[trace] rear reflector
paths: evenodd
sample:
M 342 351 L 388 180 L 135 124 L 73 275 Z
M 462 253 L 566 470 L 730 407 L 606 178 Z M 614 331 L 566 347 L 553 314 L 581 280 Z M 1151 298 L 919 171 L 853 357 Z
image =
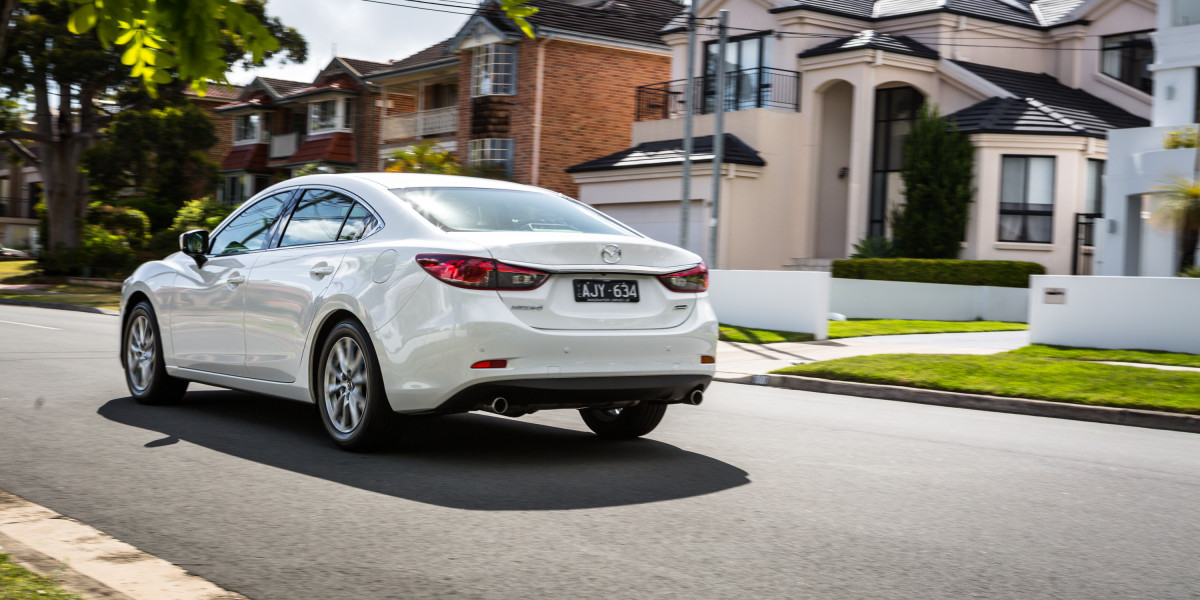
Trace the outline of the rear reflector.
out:
M 473 369 L 482 369 L 507 368 L 507 360 L 486 360 L 474 363 L 471 367 Z
M 537 288 L 548 279 L 548 273 L 505 264 L 492 259 L 466 256 L 435 254 L 421 254 L 416 257 L 416 262 L 429 273 L 447 284 L 462 288 L 500 290 L 528 290 Z
M 666 287 L 674 292 L 695 293 L 705 292 L 708 287 L 708 269 L 704 263 L 699 263 L 692 268 L 674 273 L 658 276 L 659 281 Z
M 706 355 L 701 355 L 701 364 L 715 364 L 716 362 L 715 357 Z

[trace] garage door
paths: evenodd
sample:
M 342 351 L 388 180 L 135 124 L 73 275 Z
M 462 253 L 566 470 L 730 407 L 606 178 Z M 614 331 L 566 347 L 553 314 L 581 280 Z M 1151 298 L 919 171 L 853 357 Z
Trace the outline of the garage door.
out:
M 643 234 L 654 239 L 679 246 L 681 209 L 679 201 L 607 204 L 593 206 Z M 708 212 L 702 201 L 693 201 L 689 211 L 689 242 L 686 248 L 704 257 L 710 234 L 707 225 L 709 218 Z

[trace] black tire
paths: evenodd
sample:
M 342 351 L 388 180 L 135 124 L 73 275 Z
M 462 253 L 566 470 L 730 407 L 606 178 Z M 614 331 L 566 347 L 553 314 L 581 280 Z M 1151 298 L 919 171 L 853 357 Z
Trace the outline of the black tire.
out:
M 141 301 L 131 310 L 122 333 L 122 360 L 127 386 L 132 396 L 140 403 L 150 405 L 168 404 L 179 401 L 186 392 L 189 382 L 168 375 L 165 368 L 161 335 L 153 308 L 149 302 Z
M 365 451 L 378 448 L 400 437 L 403 418 L 392 410 L 387 400 L 378 361 L 373 346 L 359 324 L 351 319 L 337 324 L 326 337 L 323 343 L 312 387 L 322 422 L 327 432 L 337 445 L 351 451 Z M 366 393 L 361 392 L 365 383 Z
M 667 404 L 643 402 L 637 405 L 620 409 L 581 409 L 580 414 L 585 424 L 595 433 L 603 438 L 626 439 L 640 437 L 653 431 L 661 421 L 667 409 Z

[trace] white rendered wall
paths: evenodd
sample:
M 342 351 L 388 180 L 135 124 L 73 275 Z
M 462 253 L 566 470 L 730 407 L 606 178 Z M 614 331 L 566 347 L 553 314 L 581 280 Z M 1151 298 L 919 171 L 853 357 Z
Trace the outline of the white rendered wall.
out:
M 1159 350 L 1200 354 L 1200 318 L 1196 318 L 1196 307 L 1200 305 L 1200 279 L 1136 277 L 1085 277 L 1048 275 L 1032 277 L 1029 306 L 1031 343 L 1094 348 Z M 1046 288 L 1063 290 L 1063 304 L 1045 304 Z
M 920 320 L 967 321 L 981 320 L 1015 322 L 1026 322 L 1029 290 L 1022 288 L 1012 288 L 848 279 L 832 279 L 830 310 L 850 318 L 876 318 Z
M 812 333 L 817 340 L 828 339 L 828 317 L 830 302 L 830 273 L 822 272 L 750 271 L 712 270 L 710 274 L 709 298 L 721 324 L 785 331 Z

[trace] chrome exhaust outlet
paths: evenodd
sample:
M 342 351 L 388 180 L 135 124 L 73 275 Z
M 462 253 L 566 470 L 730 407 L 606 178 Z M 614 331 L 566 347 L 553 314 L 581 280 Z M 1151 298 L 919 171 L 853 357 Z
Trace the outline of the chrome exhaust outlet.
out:
M 703 401 L 703 389 L 697 388 L 690 393 L 687 398 L 686 403 L 696 406 L 699 406 Z
M 496 397 L 491 403 L 490 407 L 492 411 L 498 414 L 504 414 L 508 411 L 509 405 L 507 400 L 503 397 Z

